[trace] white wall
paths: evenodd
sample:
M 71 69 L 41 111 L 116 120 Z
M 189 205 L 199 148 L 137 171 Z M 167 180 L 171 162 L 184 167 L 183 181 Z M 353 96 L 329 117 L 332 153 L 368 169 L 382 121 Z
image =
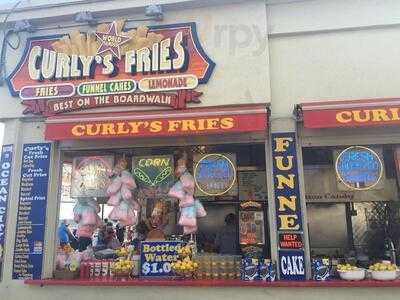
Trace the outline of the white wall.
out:
M 314 1 L 300 1 L 269 5 L 268 10 L 271 88 L 272 94 L 272 116 L 289 117 L 292 113 L 294 105 L 302 102 L 336 100 L 394 97 L 400 97 L 400 87 L 398 80 L 400 61 L 400 19 L 397 13 L 400 8 L 400 1 L 366 0 L 359 1 L 339 0 L 331 1 L 318 0 Z

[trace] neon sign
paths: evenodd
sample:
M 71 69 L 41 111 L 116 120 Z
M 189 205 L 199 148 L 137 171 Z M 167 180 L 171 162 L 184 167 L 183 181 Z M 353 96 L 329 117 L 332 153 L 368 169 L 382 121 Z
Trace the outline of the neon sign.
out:
M 353 190 L 367 190 L 372 188 L 378 184 L 383 174 L 383 165 L 379 156 L 376 152 L 369 148 L 361 146 L 352 146 L 342 151 L 337 157 L 335 167 L 338 178 L 345 186 Z

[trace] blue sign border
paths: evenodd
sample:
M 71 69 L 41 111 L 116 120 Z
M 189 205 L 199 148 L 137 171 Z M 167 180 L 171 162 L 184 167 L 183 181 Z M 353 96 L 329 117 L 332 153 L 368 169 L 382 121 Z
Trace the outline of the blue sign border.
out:
M 2 147 L 0 163 L 0 220 L 0 280 L 2 279 L 3 271 L 6 235 L 7 231 L 7 215 L 9 203 L 10 191 L 10 182 L 12 177 L 13 159 L 13 153 L 14 147 L 11 143 L 7 145 L 3 145 Z

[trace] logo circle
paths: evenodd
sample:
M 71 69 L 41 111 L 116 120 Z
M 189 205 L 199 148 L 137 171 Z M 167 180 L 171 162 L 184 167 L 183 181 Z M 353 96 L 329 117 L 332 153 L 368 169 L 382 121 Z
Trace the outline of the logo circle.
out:
M 343 150 L 338 156 L 335 163 L 335 167 L 336 173 L 340 181 L 347 187 L 353 190 L 357 190 L 361 191 L 370 189 L 377 185 L 382 177 L 383 173 L 383 164 L 378 154 L 373 150 L 369 148 L 361 146 L 352 146 Z
M 219 196 L 224 194 L 228 192 L 234 185 L 236 181 L 236 170 L 233 162 L 226 156 L 222 154 L 208 154 L 203 157 L 195 164 L 194 173 L 194 177 L 196 186 L 200 191 L 206 195 L 211 196 Z

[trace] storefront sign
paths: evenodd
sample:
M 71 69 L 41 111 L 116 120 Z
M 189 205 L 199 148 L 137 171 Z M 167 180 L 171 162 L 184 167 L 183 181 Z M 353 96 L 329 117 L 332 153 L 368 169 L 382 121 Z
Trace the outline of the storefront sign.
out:
M 40 279 L 42 275 L 42 267 L 46 214 L 48 186 L 51 143 L 39 143 L 37 144 L 24 144 L 23 147 L 20 188 L 17 218 L 14 253 L 13 270 L 12 279 Z
M 110 183 L 110 177 L 114 164 L 114 156 L 85 156 L 83 157 L 74 157 L 71 178 L 72 176 L 71 185 L 71 198 L 86 197 L 106 197 L 106 190 Z
M 304 251 L 302 250 L 279 250 L 279 256 L 280 280 L 305 280 L 305 272 Z
M 237 194 L 236 169 L 236 155 L 232 154 L 221 154 L 218 153 L 214 154 L 209 154 L 197 156 L 194 157 L 195 162 L 194 169 L 194 177 L 197 190 L 196 191 L 196 196 L 203 195 L 211 196 L 232 195 Z
M 5 238 L 7 222 L 7 214 L 9 198 L 9 191 L 12 169 L 13 149 L 13 145 L 3 145 L 1 154 L 0 167 L 0 279 L 1 281 L 3 270 L 4 255 L 5 245 Z
M 299 182 L 297 160 L 295 134 L 293 133 L 278 133 L 272 134 L 273 148 L 273 170 L 274 182 L 275 200 L 277 220 L 277 227 L 278 231 L 303 231 L 299 186 Z
M 368 190 L 377 185 L 382 177 L 383 171 L 383 165 L 380 158 L 376 152 L 369 148 L 361 146 L 352 146 L 342 151 L 338 156 L 336 160 L 335 167 L 338 178 L 346 187 L 352 190 Z
M 279 233 L 279 241 L 278 239 L 280 249 L 302 249 L 304 245 L 303 246 L 302 236 L 301 234 L 293 233 Z
M 295 133 L 272 133 L 272 147 L 273 169 L 276 218 L 279 240 L 278 244 L 280 280 L 305 280 L 304 255 L 304 249 L 299 249 L 303 239 L 303 233 L 302 212 L 300 198 L 299 180 L 297 159 L 296 142 L 296 138 Z
M 125 21 L 115 21 L 110 24 L 100 24 L 94 32 L 81 32 L 75 31 L 68 34 L 45 37 L 34 37 L 28 40 L 24 54 L 19 64 L 7 80 L 12 96 L 19 96 L 27 107 L 24 113 L 43 115 L 48 116 L 69 111 L 81 110 L 108 106 L 158 106 L 179 109 L 185 108 L 187 103 L 199 103 L 200 92 L 193 91 L 197 86 L 208 82 L 215 65 L 204 52 L 198 39 L 195 23 L 188 23 L 147 27 L 143 26 L 129 30 L 123 30 Z
M 177 252 L 181 246 L 182 241 L 145 241 L 141 243 L 141 266 L 140 277 L 160 277 L 173 276 L 173 273 L 171 269 L 171 263 L 175 262 L 178 258 Z
M 346 127 L 373 126 L 381 125 L 400 124 L 400 99 L 368 99 L 366 100 L 359 100 L 337 101 L 321 102 L 305 103 L 301 104 L 304 122 L 304 127 L 309 128 L 323 128 Z
M 267 118 L 266 113 L 262 114 L 227 114 L 215 115 L 208 117 L 196 117 L 146 118 L 145 116 L 138 120 L 136 116 L 116 116 L 108 121 L 106 121 L 99 116 L 98 120 L 93 116 L 93 121 L 85 121 L 83 116 L 77 116 L 58 121 L 57 119 L 51 120 L 46 124 L 45 137 L 48 140 L 89 139 L 148 137 L 173 136 L 215 134 L 265 131 Z

